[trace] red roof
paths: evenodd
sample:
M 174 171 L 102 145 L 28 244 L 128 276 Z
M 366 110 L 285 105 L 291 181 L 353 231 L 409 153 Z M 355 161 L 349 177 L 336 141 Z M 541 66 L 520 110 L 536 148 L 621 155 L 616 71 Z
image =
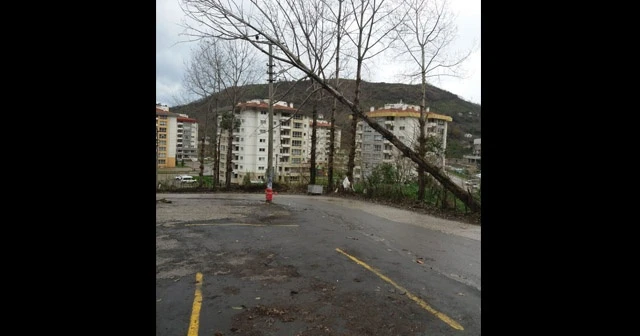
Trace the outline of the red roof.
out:
M 178 116 L 177 121 L 182 122 L 187 122 L 196 123 L 197 121 L 196 119 L 183 117 L 179 117 Z

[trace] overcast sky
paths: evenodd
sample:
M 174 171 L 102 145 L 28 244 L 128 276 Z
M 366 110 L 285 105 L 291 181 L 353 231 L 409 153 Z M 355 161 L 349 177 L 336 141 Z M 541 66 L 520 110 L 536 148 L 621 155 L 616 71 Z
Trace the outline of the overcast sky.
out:
M 190 58 L 191 50 L 197 43 L 177 43 L 185 40 L 184 36 L 180 36 L 182 29 L 179 25 L 184 16 L 179 6 L 179 0 L 156 0 L 156 102 L 172 106 L 187 103 L 195 99 L 188 96 L 182 85 L 184 69 L 184 63 Z M 461 49 L 471 48 L 475 44 L 475 51 L 465 63 L 465 68 L 467 75 L 465 79 L 451 78 L 443 78 L 439 82 L 435 79 L 429 82 L 430 84 L 453 93 L 468 101 L 481 104 L 481 53 L 480 46 L 481 42 L 480 21 L 480 0 L 449 0 L 450 8 L 457 16 L 458 36 L 456 46 Z M 396 75 L 403 70 L 394 63 L 383 59 L 376 59 L 376 68 L 379 66 L 384 67 L 386 71 L 370 75 L 366 80 L 376 82 L 399 82 Z

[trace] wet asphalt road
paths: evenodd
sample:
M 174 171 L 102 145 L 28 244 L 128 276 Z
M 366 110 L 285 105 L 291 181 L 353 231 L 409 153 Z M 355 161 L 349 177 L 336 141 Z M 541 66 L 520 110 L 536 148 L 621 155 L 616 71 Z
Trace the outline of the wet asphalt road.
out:
M 264 203 L 264 194 L 158 194 L 156 198 L 172 201 L 156 205 L 156 335 L 480 335 L 481 324 L 480 227 L 358 201 L 323 196 L 275 195 L 273 204 Z M 201 299 L 194 303 L 197 273 L 202 274 Z

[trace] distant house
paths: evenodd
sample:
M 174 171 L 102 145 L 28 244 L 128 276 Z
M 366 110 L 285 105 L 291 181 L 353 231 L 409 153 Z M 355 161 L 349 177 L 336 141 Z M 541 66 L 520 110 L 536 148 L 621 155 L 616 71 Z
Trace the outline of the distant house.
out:
M 473 144 L 473 154 L 471 155 L 464 155 L 463 157 L 467 163 L 470 163 L 475 164 L 479 167 L 480 167 L 481 161 L 481 140 L 479 137 L 478 139 L 474 139 Z

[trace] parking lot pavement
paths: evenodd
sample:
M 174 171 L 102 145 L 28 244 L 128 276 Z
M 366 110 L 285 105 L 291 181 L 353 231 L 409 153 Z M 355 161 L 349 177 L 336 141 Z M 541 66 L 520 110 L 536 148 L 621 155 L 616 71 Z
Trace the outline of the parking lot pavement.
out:
M 427 269 L 428 258 L 421 264 L 388 239 L 361 230 L 366 224 L 348 217 L 348 212 L 331 211 L 290 200 L 268 204 L 256 197 L 231 196 L 214 198 L 182 195 L 174 198 L 165 196 L 171 203 L 158 203 L 156 210 L 156 325 L 157 335 L 351 335 L 478 335 L 480 328 L 480 290 Z

